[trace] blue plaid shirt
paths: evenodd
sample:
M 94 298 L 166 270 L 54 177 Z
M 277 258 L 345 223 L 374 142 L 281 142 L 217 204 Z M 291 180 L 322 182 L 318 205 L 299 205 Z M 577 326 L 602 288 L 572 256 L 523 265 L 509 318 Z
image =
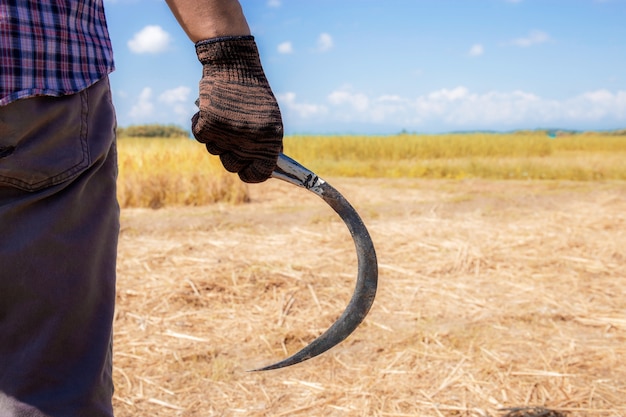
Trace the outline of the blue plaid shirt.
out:
M 102 0 L 0 0 L 0 106 L 22 98 L 43 95 L 59 96 L 76 93 L 91 85 L 113 71 L 114 67 L 112 50 L 105 18 Z

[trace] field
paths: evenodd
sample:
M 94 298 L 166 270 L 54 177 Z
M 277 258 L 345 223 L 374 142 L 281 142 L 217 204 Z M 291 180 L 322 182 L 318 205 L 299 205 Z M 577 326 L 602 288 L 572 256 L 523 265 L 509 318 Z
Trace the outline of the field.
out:
M 609 180 L 626 180 L 626 135 L 590 133 L 551 137 L 542 132 L 521 132 L 514 134 L 479 134 L 364 136 L 294 136 L 285 138 L 285 153 L 302 162 L 311 169 L 326 176 L 381 178 L 465 179 L 475 178 L 492 179 L 542 179 L 582 181 Z M 234 176 L 225 173 L 217 158 L 210 157 L 196 141 L 185 138 L 146 139 L 142 138 L 125 138 L 120 140 L 120 166 L 119 199 L 122 207 L 161 207 L 169 205 L 203 205 L 218 202 L 242 203 L 248 201 L 247 190 Z
M 353 289 L 356 267 L 353 243 L 344 225 L 319 198 L 278 180 L 242 188 L 237 185 L 223 187 L 227 202 L 181 204 L 159 197 L 143 207 L 124 206 L 120 239 L 114 368 L 116 414 L 120 417 L 148 416 L 502 416 L 516 408 L 542 406 L 557 413 L 575 416 L 626 416 L 626 277 L 624 273 L 626 238 L 626 182 L 618 178 L 584 179 L 506 180 L 465 176 L 460 179 L 368 175 L 349 177 L 332 170 L 328 176 L 312 154 L 310 165 L 346 196 L 361 213 L 377 248 L 380 272 L 379 294 L 370 314 L 361 327 L 343 343 L 320 357 L 285 370 L 257 373 L 247 371 L 286 357 L 323 332 L 343 310 Z M 562 159 L 567 152 L 578 165 L 584 158 L 583 150 L 552 151 L 544 156 L 509 156 L 517 164 L 525 158 Z M 621 151 L 588 151 L 588 157 L 620 168 Z M 120 145 L 121 183 L 131 174 Z M 286 146 L 288 152 L 305 162 L 306 158 Z M 142 189 L 129 181 L 124 187 Z

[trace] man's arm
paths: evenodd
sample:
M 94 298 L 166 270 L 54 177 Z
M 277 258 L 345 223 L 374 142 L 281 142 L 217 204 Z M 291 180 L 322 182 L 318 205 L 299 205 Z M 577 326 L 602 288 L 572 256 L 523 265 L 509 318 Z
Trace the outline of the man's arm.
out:
M 202 40 L 226 36 L 250 35 L 250 30 L 241 7 L 238 0 L 165 0 L 174 15 L 191 40 L 195 43 Z
M 195 46 L 197 57 L 204 67 L 199 85 L 198 111 L 192 118 L 192 132 L 195 138 L 206 146 L 208 152 L 219 157 L 225 169 L 238 174 L 242 181 L 253 183 L 265 181 L 271 176 L 283 147 L 283 124 L 280 110 L 262 68 L 257 47 L 238 0 L 166 0 L 169 7 Z

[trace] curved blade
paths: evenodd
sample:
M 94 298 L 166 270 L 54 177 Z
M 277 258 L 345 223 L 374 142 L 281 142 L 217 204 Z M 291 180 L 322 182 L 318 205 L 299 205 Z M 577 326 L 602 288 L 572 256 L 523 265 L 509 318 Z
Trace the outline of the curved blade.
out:
M 319 355 L 335 346 L 348 337 L 359 325 L 364 320 L 372 305 L 376 294 L 378 275 L 378 269 L 375 251 L 370 235 L 358 214 L 346 199 L 335 189 L 312 172 L 282 153 L 279 157 L 277 167 L 271 176 L 307 189 L 319 196 L 338 213 L 350 231 L 356 247 L 358 266 L 358 273 L 355 291 L 348 305 L 343 313 L 329 329 L 297 353 L 277 363 L 254 370 L 261 371 L 281 368 L 296 364 Z

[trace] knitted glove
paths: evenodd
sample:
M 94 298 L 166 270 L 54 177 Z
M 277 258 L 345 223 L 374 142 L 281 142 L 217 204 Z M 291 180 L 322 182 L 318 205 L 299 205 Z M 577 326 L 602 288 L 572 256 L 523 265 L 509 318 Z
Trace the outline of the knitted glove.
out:
M 280 110 L 264 73 L 253 36 L 242 36 L 211 39 L 198 42 L 196 48 L 198 58 L 203 65 L 203 75 L 200 82 L 199 111 L 192 117 L 192 132 L 198 141 L 205 144 L 209 153 L 219 155 L 224 168 L 230 172 L 236 172 L 243 182 L 254 183 L 262 182 L 270 177 L 276 165 L 278 156 L 282 151 L 283 128 Z

